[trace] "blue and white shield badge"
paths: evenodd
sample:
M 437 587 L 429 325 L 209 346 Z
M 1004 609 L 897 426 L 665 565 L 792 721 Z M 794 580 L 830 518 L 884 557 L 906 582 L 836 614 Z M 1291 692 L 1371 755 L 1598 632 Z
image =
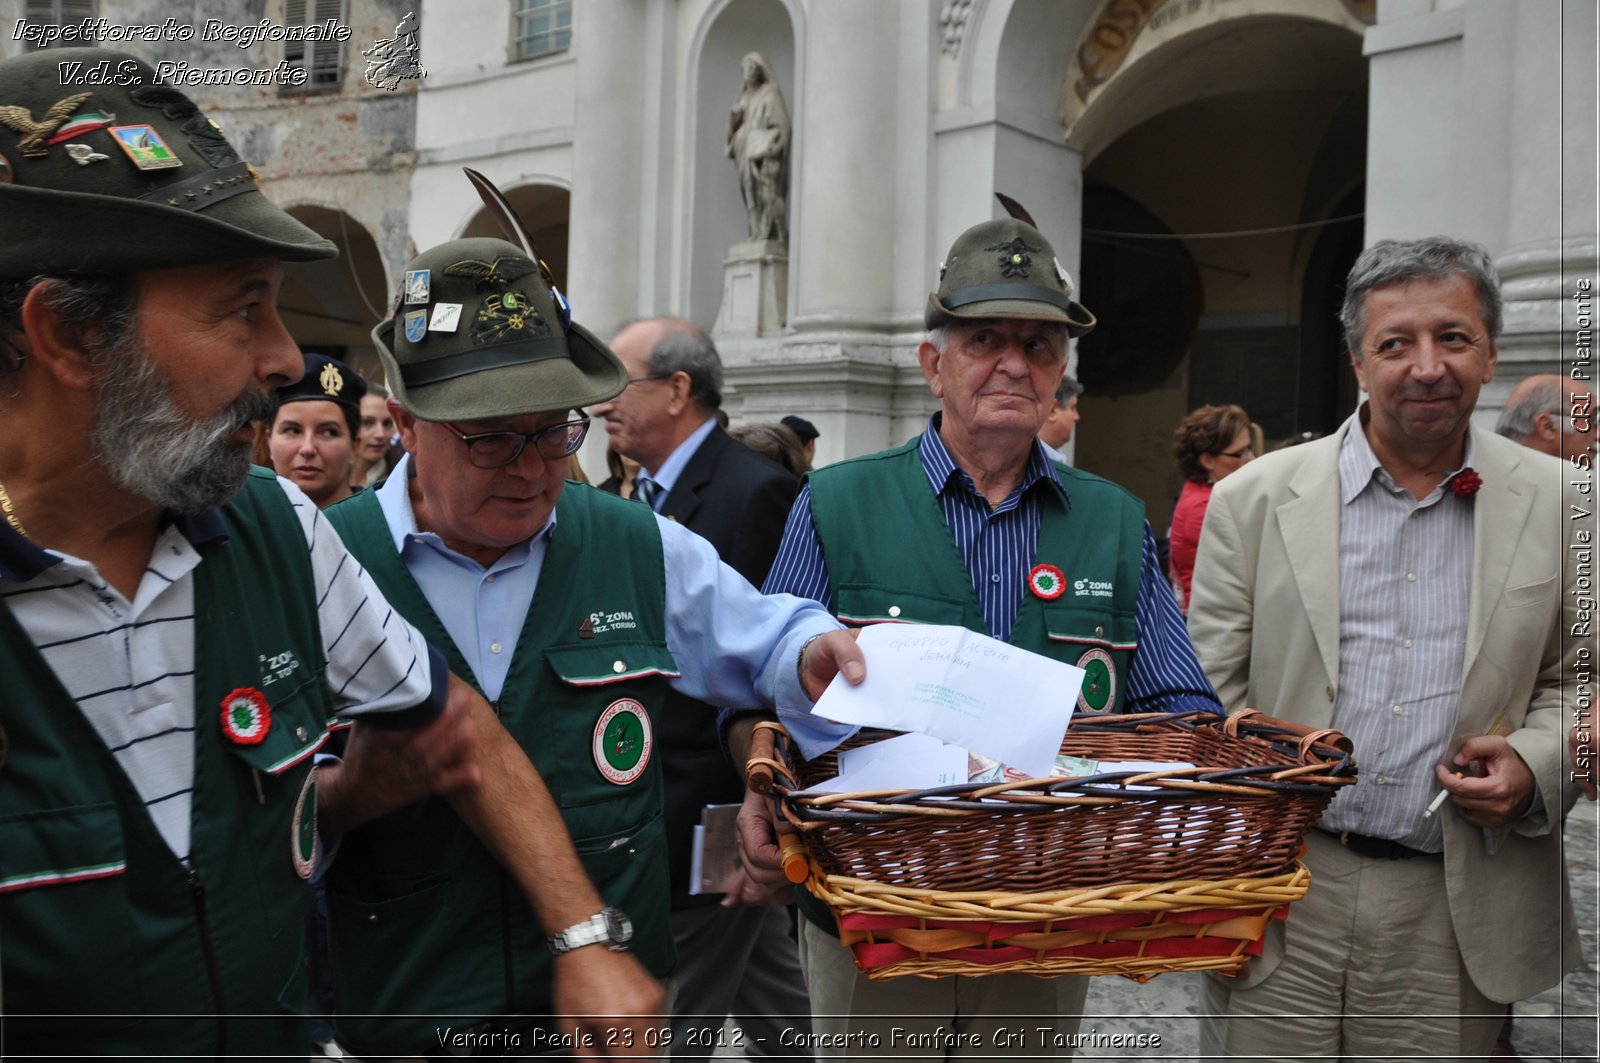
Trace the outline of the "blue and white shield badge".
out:
M 404 333 L 407 340 L 413 343 L 421 342 L 427 333 L 428 312 L 424 310 L 407 311 L 404 316 Z

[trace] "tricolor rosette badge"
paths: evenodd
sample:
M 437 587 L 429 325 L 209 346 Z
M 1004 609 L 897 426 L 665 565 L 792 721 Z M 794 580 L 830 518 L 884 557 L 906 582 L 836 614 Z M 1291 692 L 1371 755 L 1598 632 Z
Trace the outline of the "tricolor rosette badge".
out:
M 255 745 L 263 741 L 269 731 L 271 718 L 270 706 L 264 694 L 253 688 L 236 688 L 221 700 L 221 723 L 224 734 L 234 743 L 240 745 Z
M 1030 570 L 1028 578 L 1029 588 L 1034 595 L 1044 600 L 1053 600 L 1059 598 L 1067 588 L 1064 573 L 1056 566 L 1042 563 L 1036 565 Z

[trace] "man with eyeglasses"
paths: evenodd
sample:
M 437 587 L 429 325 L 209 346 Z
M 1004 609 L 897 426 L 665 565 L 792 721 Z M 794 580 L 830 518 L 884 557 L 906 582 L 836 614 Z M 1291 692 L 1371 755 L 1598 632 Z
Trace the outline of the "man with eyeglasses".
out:
M 920 367 L 941 407 L 918 437 L 895 449 L 835 464 L 810 474 L 796 501 L 765 588 L 816 598 L 849 624 L 906 623 L 957 624 L 1087 670 L 1078 712 L 1219 711 L 1211 688 L 1194 657 L 1140 502 L 1120 486 L 1048 459 L 1038 434 L 1065 372 L 1069 338 L 1089 332 L 1096 318 L 1072 297 L 1073 284 L 1044 236 L 1028 221 L 1015 216 L 971 226 L 952 245 L 926 309 L 927 337 L 917 350 Z M 891 1057 L 899 1037 L 969 1036 L 950 1056 L 989 1059 L 1035 1055 L 1037 1047 L 1007 1041 L 999 1032 L 1020 1023 L 1053 1031 L 1058 1054 L 1067 1056 L 1085 1001 L 1087 978 L 1007 975 L 873 981 L 861 973 L 825 905 L 801 892 L 800 955 L 811 997 L 814 1029 L 831 1043 L 819 1056 L 859 1058 L 861 1037 Z M 784 876 L 770 858 L 770 812 L 747 799 L 740 832 L 752 878 L 778 885 Z M 805 755 L 813 757 L 851 735 L 851 729 L 812 717 L 785 722 Z M 737 759 L 748 744 L 749 725 L 731 714 L 723 721 Z
M 1555 374 L 1538 374 L 1526 378 L 1517 384 L 1508 398 L 1495 427 L 1496 433 L 1544 453 L 1563 458 L 1577 470 L 1592 470 L 1596 428 L 1595 394 L 1587 383 Z
M 766 578 L 799 484 L 793 473 L 731 438 L 715 421 L 722 397 L 722 361 L 710 337 L 687 320 L 660 318 L 629 323 L 615 335 L 611 347 L 630 372 L 629 386 L 613 400 L 595 406 L 595 416 L 604 416 L 613 447 L 641 465 L 634 496 L 710 542 L 723 560 L 757 587 Z M 690 893 L 695 831 L 706 805 L 739 804 L 744 784 L 721 747 L 716 727 L 717 707 L 676 693 L 669 694 L 660 729 L 670 870 L 673 937 L 679 953 L 671 1055 L 675 1060 L 710 1059 L 713 1044 L 688 1045 L 690 1027 L 718 1029 L 731 1013 L 748 1036 L 778 1046 L 786 1030 L 809 1032 L 809 1008 L 786 907 L 724 904 L 724 892 Z M 724 885 L 737 898 L 740 885 Z
M 580 923 L 545 927 L 446 805 L 426 800 L 346 835 L 328 887 L 341 1044 L 361 1055 L 410 1056 L 441 1049 L 440 1032 L 467 1037 L 466 1047 L 590 1049 L 648 1055 L 666 1046 L 652 1031 L 619 1026 L 614 1044 L 573 1045 L 553 1020 L 552 976 L 665 979 L 673 969 L 656 715 L 669 689 L 716 704 L 771 707 L 802 714 L 840 667 L 857 680 L 865 671 L 855 644 L 817 604 L 789 596 L 762 597 L 703 540 L 640 505 L 564 479 L 568 459 L 586 435 L 583 407 L 611 399 L 627 385 L 626 369 L 600 341 L 574 321 L 545 268 L 509 242 L 481 238 L 454 241 L 426 251 L 411 264 L 395 312 L 372 333 L 392 391 L 390 406 L 406 453 L 384 485 L 329 510 L 329 518 L 388 598 L 494 706 L 550 787 L 582 866 L 551 858 L 550 875 L 587 906 Z

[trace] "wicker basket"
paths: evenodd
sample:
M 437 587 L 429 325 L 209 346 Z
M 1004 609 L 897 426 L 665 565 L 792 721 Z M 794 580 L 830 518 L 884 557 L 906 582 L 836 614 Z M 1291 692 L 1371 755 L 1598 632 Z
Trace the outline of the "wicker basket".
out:
M 750 764 L 751 787 L 771 787 L 781 814 L 804 843 L 806 885 L 839 915 L 842 937 L 871 978 L 1026 971 L 1037 974 L 1151 973 L 1198 969 L 1233 970 L 1258 947 L 1267 922 L 1304 894 L 1310 876 L 1296 862 L 1304 837 L 1338 789 L 1356 781 L 1349 740 L 1332 730 L 1313 731 L 1245 709 L 1226 718 L 1201 713 L 1074 717 L 1060 752 L 1098 760 L 1193 763 L 1193 769 L 945 786 L 927 790 L 801 795 L 799 790 L 836 774 L 836 751 L 802 763 L 780 726 L 760 724 Z M 875 731 L 858 735 L 845 749 L 887 736 Z

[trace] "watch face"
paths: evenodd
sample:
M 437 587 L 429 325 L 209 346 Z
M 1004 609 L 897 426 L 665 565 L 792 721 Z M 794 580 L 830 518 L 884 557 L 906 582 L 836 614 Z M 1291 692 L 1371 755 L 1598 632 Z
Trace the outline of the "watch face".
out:
M 620 909 L 609 907 L 602 911 L 606 921 L 607 936 L 613 944 L 624 945 L 630 942 L 633 935 L 633 929 L 630 918 Z

